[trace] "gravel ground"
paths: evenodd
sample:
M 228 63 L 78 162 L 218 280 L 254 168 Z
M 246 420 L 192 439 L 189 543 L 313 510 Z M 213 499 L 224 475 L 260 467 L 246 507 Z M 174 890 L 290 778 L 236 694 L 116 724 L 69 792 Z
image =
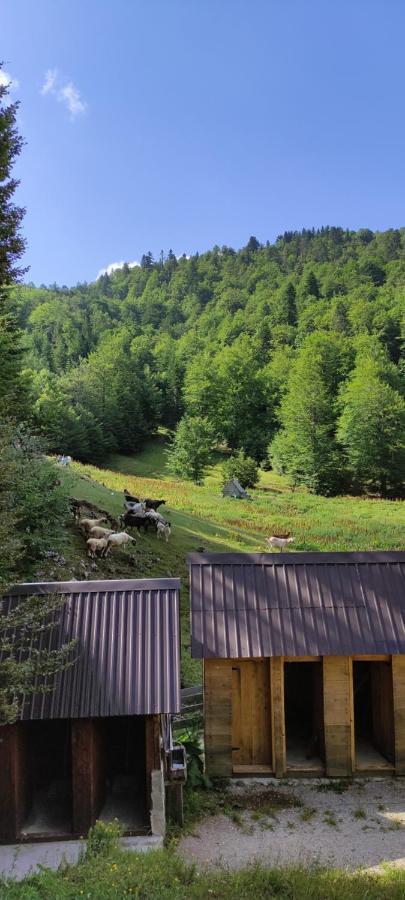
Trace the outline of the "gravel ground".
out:
M 211 816 L 195 826 L 192 833 L 182 838 L 178 847 L 179 854 L 186 861 L 209 867 L 239 868 L 256 861 L 269 867 L 288 864 L 321 865 L 352 869 L 362 867 L 373 869 L 385 862 L 405 866 L 405 778 L 354 781 L 342 794 L 329 789 L 331 782 L 300 780 L 283 783 L 256 779 L 237 783 L 229 789 L 230 795 L 239 799 L 245 807 L 231 814 Z M 282 800 L 272 808 L 271 797 L 272 791 L 286 797 L 286 803 L 294 797 L 299 805 L 282 807 Z

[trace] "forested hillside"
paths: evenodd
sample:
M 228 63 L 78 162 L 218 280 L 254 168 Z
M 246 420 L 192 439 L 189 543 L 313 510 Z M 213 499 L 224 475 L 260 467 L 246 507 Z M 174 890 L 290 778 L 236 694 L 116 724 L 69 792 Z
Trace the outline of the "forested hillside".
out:
M 216 441 L 249 454 L 316 492 L 335 493 L 342 490 L 369 491 L 397 497 L 403 493 L 405 412 L 403 363 L 400 358 L 404 335 L 405 287 L 405 229 L 374 233 L 366 229 L 353 233 L 336 227 L 285 233 L 272 244 L 260 245 L 253 236 L 242 250 L 215 247 L 205 254 L 177 259 L 172 252 L 155 262 L 149 252 L 138 267 L 125 267 L 90 284 L 80 284 L 73 288 L 15 286 L 11 297 L 23 334 L 26 379 L 31 395 L 33 424 L 45 434 L 51 451 L 68 453 L 80 460 L 98 462 L 113 450 L 132 454 L 159 425 L 174 429 L 183 415 L 204 417 Z

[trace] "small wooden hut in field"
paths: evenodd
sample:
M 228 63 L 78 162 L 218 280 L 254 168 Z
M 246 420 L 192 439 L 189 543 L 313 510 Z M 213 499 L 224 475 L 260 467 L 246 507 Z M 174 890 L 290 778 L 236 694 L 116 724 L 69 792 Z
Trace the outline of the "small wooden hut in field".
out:
M 235 477 L 233 477 L 228 481 L 224 483 L 222 490 L 223 496 L 228 496 L 237 499 L 250 499 L 250 496 Z
M 76 661 L 72 667 L 58 674 L 52 691 L 27 698 L 18 722 L 0 727 L 0 841 L 5 842 L 67 838 L 86 834 L 96 820 L 118 818 L 127 834 L 163 834 L 165 826 L 164 735 L 167 731 L 167 715 L 180 711 L 179 580 L 165 579 L 28 584 L 18 586 L 5 601 L 7 608 L 23 597 L 56 592 L 66 595 L 66 602 L 58 616 L 58 625 L 44 638 L 51 650 L 77 638 Z
M 209 774 L 226 776 L 268 773 L 278 777 L 296 774 L 342 776 L 365 774 L 405 774 L 405 552 L 370 552 L 360 553 L 232 554 L 191 554 L 190 559 L 191 578 L 192 656 L 203 659 L 206 769 Z

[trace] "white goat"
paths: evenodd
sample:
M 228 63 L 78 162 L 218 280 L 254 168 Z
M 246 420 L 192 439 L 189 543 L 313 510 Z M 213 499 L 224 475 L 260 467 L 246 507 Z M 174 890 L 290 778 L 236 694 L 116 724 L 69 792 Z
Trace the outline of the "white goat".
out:
M 284 537 L 273 535 L 266 539 L 268 544 L 272 547 L 278 547 L 280 551 L 284 549 L 287 550 L 288 544 L 294 541 L 294 537 Z
M 111 533 L 106 539 L 107 543 L 107 549 L 104 555 L 108 554 L 112 548 L 122 546 L 130 542 L 136 543 L 136 539 L 125 532 Z
M 133 501 L 125 501 L 124 505 L 126 510 L 130 511 L 136 515 L 143 515 L 146 510 L 146 505 L 144 501 L 135 502 Z
M 88 533 L 92 527 L 95 527 L 102 524 L 102 523 L 107 521 L 107 517 L 104 516 L 97 519 L 81 518 L 78 523 L 85 533 Z
M 89 531 L 89 536 L 92 538 L 107 538 L 110 534 L 114 533 L 112 528 L 110 529 L 98 526 L 93 527 Z
M 147 510 L 145 513 L 145 517 L 146 517 L 156 522 L 156 524 L 159 523 L 166 524 L 166 519 L 159 513 L 155 510 Z
M 88 555 L 90 558 L 94 558 L 98 555 L 102 556 L 106 553 L 108 546 L 107 539 L 106 537 L 98 538 L 92 537 L 94 538 L 89 538 L 86 542 L 88 550 Z
M 165 523 L 158 521 L 156 525 L 157 533 L 157 537 L 159 538 L 164 536 L 167 543 L 171 534 L 171 528 L 169 523 Z

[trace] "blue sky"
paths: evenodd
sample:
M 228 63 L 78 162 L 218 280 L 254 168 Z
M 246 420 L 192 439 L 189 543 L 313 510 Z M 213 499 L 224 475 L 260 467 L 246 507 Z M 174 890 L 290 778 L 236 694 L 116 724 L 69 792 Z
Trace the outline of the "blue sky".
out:
M 28 244 L 26 259 L 33 282 L 69 284 L 93 280 L 101 269 L 118 260 L 135 261 L 150 248 L 156 257 L 161 249 L 188 254 L 224 244 L 240 248 L 253 233 L 262 241 L 274 239 L 281 231 L 328 224 L 379 229 L 404 225 L 405 115 L 404 64 L 405 4 L 399 0 L 114 0 L 1 0 L 0 54 L 6 71 L 17 81 L 12 94 L 21 101 L 20 128 L 27 142 L 16 172 L 21 179 L 18 200 L 28 208 L 24 228 Z

